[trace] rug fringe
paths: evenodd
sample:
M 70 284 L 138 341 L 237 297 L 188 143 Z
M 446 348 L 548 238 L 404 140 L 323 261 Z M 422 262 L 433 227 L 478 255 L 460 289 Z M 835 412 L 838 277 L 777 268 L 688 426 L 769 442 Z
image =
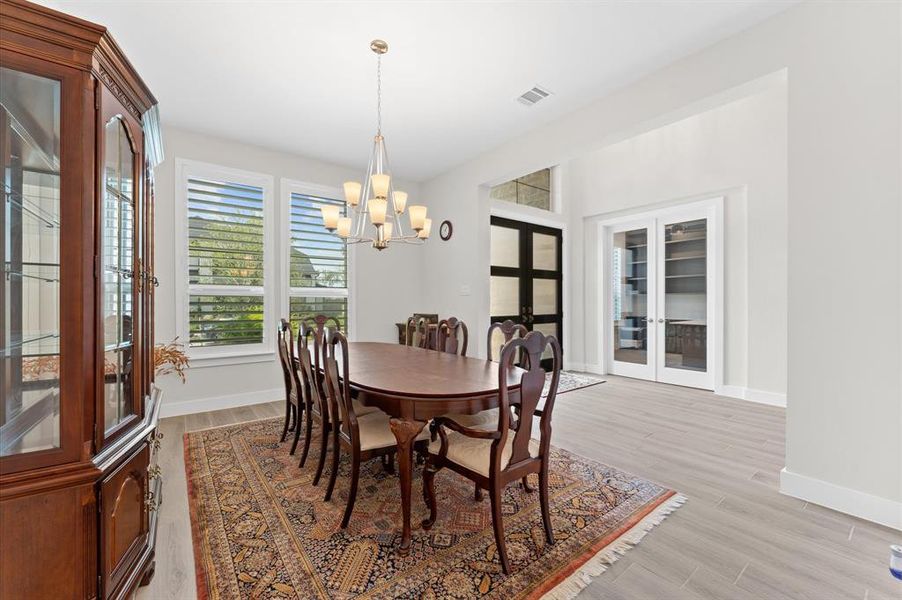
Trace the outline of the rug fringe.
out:
M 575 597 L 590 584 L 592 580 L 606 571 L 612 564 L 643 539 L 653 528 L 661 523 L 664 519 L 687 501 L 687 497 L 680 494 L 676 494 L 664 502 L 616 540 L 604 548 L 583 564 L 580 568 L 554 588 L 542 596 L 542 600 L 569 600 Z

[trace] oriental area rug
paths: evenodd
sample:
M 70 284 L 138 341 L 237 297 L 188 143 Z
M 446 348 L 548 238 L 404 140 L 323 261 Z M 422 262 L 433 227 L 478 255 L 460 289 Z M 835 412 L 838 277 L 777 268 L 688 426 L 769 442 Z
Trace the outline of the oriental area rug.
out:
M 503 497 L 504 526 L 512 573 L 505 577 L 496 554 L 489 500 L 475 501 L 472 483 L 445 468 L 435 477 L 439 519 L 428 533 L 418 525 L 428 513 L 421 496 L 421 466 L 415 468 L 413 486 L 413 541 L 410 555 L 402 559 L 395 551 L 400 538 L 401 508 L 398 476 L 386 473 L 377 459 L 363 464 L 354 512 L 347 530 L 339 528 L 347 496 L 349 463 L 343 455 L 333 500 L 322 501 L 329 465 L 318 487 L 312 486 L 315 459 L 299 470 L 297 457 L 289 455 L 290 441 L 279 443 L 283 420 L 276 418 L 187 433 L 184 440 L 198 597 L 202 599 L 273 598 L 382 598 L 491 598 L 507 600 L 526 598 L 572 598 L 686 499 L 675 492 L 616 469 L 553 447 L 551 456 L 550 505 L 556 544 L 546 545 L 537 491 L 529 493 L 518 484 L 509 485 Z

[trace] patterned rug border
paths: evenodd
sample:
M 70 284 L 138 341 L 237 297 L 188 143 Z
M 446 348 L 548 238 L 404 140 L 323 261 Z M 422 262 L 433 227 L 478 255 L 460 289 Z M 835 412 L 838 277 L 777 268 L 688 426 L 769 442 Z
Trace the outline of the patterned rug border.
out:
M 671 490 L 667 495 L 663 496 L 657 504 L 649 506 L 647 510 L 594 544 L 584 555 L 577 560 L 567 572 L 552 580 L 545 586 L 537 590 L 535 597 L 539 597 L 543 600 L 570 600 L 575 597 L 591 584 L 594 579 L 602 574 L 628 551 L 640 543 L 642 539 L 668 516 L 683 505 L 689 499 L 678 492 Z
M 533 591 L 527 598 L 547 600 L 570 600 L 578 595 L 620 558 L 641 542 L 644 537 L 687 501 L 688 497 L 674 490 L 669 490 L 653 504 L 589 547 L 586 552 L 558 574 Z M 198 600 L 210 600 L 210 592 L 207 585 L 207 569 L 203 559 L 204 537 L 201 530 L 203 526 L 193 508 L 198 501 L 196 488 L 192 481 L 193 472 L 189 439 L 192 434 L 264 421 L 281 420 L 281 417 L 250 420 L 189 431 L 183 434 L 183 447 L 192 541 L 192 548 L 195 566 L 195 581 Z M 607 382 L 602 380 L 582 387 L 588 387 Z

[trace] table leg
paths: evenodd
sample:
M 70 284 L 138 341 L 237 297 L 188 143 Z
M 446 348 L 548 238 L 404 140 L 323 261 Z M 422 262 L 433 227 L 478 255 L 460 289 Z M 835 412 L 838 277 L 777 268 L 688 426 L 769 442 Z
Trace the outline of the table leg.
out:
M 399 476 L 401 491 L 402 511 L 403 517 L 402 540 L 398 553 L 402 556 L 407 556 L 410 550 L 411 540 L 411 496 L 414 442 L 426 424 L 425 422 L 408 419 L 390 418 L 390 427 L 397 440 Z

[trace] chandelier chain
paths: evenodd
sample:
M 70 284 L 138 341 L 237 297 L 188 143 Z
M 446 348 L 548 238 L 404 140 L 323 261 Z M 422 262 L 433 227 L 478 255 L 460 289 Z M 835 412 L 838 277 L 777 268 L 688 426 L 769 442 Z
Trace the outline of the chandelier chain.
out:
M 381 54 L 377 56 L 377 135 L 381 135 L 382 116 L 381 113 L 382 100 L 381 81 L 381 61 L 382 57 Z

